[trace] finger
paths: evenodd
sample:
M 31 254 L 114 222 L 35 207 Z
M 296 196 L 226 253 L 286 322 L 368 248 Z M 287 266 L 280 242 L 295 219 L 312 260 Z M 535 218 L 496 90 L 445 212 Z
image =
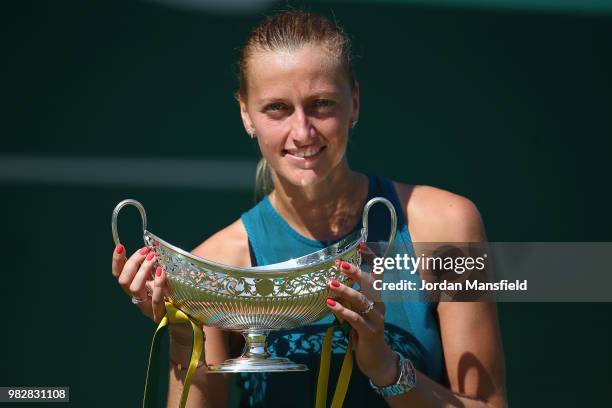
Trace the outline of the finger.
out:
M 341 261 L 339 267 L 340 271 L 344 274 L 350 278 L 356 283 L 358 283 L 361 289 L 365 284 L 371 283 L 368 274 L 365 273 L 357 266 L 345 261 Z
M 367 262 L 371 263 L 376 256 L 376 254 L 369 248 L 365 242 L 363 242 L 359 244 L 358 248 L 363 260 Z
M 365 314 L 361 314 L 369 308 L 370 300 L 362 293 L 354 289 L 342 284 L 336 280 L 331 280 L 329 283 L 329 288 L 337 295 L 341 298 L 346 300 L 350 304 L 353 311 L 360 313 L 365 320 L 377 321 L 384 321 L 384 313 L 381 314 L 379 308 L 377 308 L 375 303 L 374 309 Z M 347 305 L 344 302 L 343 305 Z
M 134 277 L 129 287 L 131 294 L 141 299 L 145 299 L 147 296 L 145 285 L 147 281 L 151 279 L 153 275 L 153 270 L 155 265 L 156 259 L 154 250 L 150 250 L 145 259 L 140 266 L 138 271 Z
M 119 243 L 115 248 L 113 252 L 112 261 L 112 272 L 113 276 L 118 277 L 120 274 L 124 266 L 127 259 L 125 255 L 125 247 Z
M 146 297 L 142 298 L 144 301 L 137 304 L 136 305 L 140 310 L 143 314 L 152 320 L 154 320 L 154 317 L 152 309 L 152 302 L 151 295 L 153 291 L 153 278 L 145 284 L 145 288 L 147 295 Z
M 151 297 L 153 293 L 154 287 L 154 276 L 153 278 L 146 281 L 145 286 L 146 293 L 148 294 L 148 297 Z
M 134 277 L 138 271 L 142 263 L 145 259 L 147 254 L 149 251 L 149 247 L 144 247 L 134 253 L 126 262 L 119 276 L 118 281 L 120 285 L 126 293 L 130 296 L 132 295 L 129 289 L 130 286 Z
M 339 302 L 335 301 L 334 299 L 328 298 L 326 301 L 327 307 L 342 321 L 346 321 L 362 336 L 368 337 L 372 335 L 374 331 L 361 315 L 356 312 L 345 307 Z
M 165 272 L 162 267 L 157 267 L 154 280 L 153 292 L 152 293 L 151 300 L 153 319 L 156 323 L 160 322 L 164 316 L 166 312 L 164 299 L 165 289 Z
M 340 271 L 350 278 L 354 281 L 361 284 L 361 281 L 363 273 L 358 267 L 350 263 L 345 261 L 341 261 L 339 267 Z
M 375 290 L 373 284 L 375 279 L 372 274 L 363 272 L 360 268 L 343 260 L 340 264 L 340 270 L 354 281 L 358 283 L 361 290 L 367 297 L 377 303 L 382 301 L 381 295 L 380 291 Z M 376 279 L 382 279 L 382 275 L 376 275 Z

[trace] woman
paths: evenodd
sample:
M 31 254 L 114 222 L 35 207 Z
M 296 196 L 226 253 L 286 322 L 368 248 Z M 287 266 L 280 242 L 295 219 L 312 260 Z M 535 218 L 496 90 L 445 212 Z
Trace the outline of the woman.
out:
M 485 237 L 478 211 L 468 199 L 432 187 L 407 185 L 361 174 L 350 169 L 345 155 L 350 128 L 354 127 L 359 117 L 359 85 L 353 75 L 349 41 L 341 29 L 325 18 L 301 11 L 289 11 L 267 19 L 253 29 L 243 50 L 240 62 L 240 88 L 237 94 L 242 120 L 247 133 L 258 142 L 263 158 L 258 169 L 258 179 L 266 195 L 257 205 L 232 224 L 212 236 L 194 250 L 194 254 L 230 265 L 247 266 L 281 261 L 317 250 L 359 228 L 362 210 L 368 198 L 377 195 L 385 196 L 395 205 L 398 213 L 398 239 L 410 247 L 413 242 L 481 242 Z M 348 321 L 352 327 L 356 365 L 345 405 L 439 407 L 446 406 L 505 407 L 504 366 L 495 307 L 492 303 L 446 303 L 410 302 L 372 305 L 373 292 L 367 288 L 372 278 L 354 266 L 344 263 L 341 270 L 359 282 L 364 289 L 364 294 L 333 280 L 328 285 L 337 297 L 351 303 L 350 309 L 329 298 L 326 305 L 333 314 Z M 149 279 L 155 262 L 154 254 L 144 247 L 127 259 L 123 246 L 117 246 L 113 256 L 113 273 L 129 295 L 146 300 L 137 306 L 157 323 L 164 316 L 165 271 L 157 269 L 154 280 Z M 307 374 L 247 375 L 242 378 L 246 404 L 270 406 L 312 406 L 315 382 Z M 307 362 L 314 369 L 320 350 L 299 347 L 301 337 L 319 338 L 328 320 L 271 338 L 271 347 L 277 355 L 286 355 L 296 362 Z M 177 406 L 191 346 L 191 335 L 187 327 L 173 327 L 171 331 L 171 369 L 168 406 Z M 207 375 L 204 367 L 198 369 L 189 398 L 189 406 L 226 406 L 228 399 L 228 379 L 221 375 Z M 228 334 L 212 328 L 206 328 L 205 364 L 217 364 L 230 357 L 232 340 Z M 416 375 L 416 382 L 393 388 L 388 388 L 411 371 Z M 335 357 L 343 351 L 342 339 L 334 339 Z M 377 217 L 372 224 L 384 225 L 383 217 Z M 147 298 L 147 285 L 153 294 Z

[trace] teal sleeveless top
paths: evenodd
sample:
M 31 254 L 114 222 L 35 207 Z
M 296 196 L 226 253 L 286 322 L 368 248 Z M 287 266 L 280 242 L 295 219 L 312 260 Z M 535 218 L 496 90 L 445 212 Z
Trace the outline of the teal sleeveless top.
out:
M 335 320 L 332 315 L 310 325 L 291 330 L 270 333 L 268 338 L 270 352 L 279 357 L 286 357 L 297 363 L 306 364 L 310 370 L 306 372 L 274 373 L 242 373 L 238 379 L 238 386 L 242 389 L 241 406 L 258 407 L 313 407 L 316 391 L 316 383 L 322 342 L 326 328 Z M 442 349 L 435 304 L 424 301 L 396 301 L 385 302 L 385 335 L 389 346 L 411 360 L 416 368 L 434 380 L 441 383 L 444 371 Z M 267 196 L 250 210 L 243 214 L 241 218 L 247 232 L 253 266 L 275 263 L 302 256 L 326 247 L 334 242 L 313 240 L 303 236 L 293 229 L 275 210 Z M 380 196 L 387 198 L 394 205 L 398 218 L 396 243 L 413 257 L 414 251 L 403 210 L 392 182 L 382 177 L 370 176 L 368 198 Z M 368 407 L 388 407 L 384 399 L 373 392 L 367 379 L 355 364 L 344 406 L 349 407 L 361 406 Z M 376 205 L 370 210 L 368 241 L 388 241 L 390 223 L 388 211 L 383 205 Z M 332 399 L 336 381 L 347 344 L 340 330 L 336 330 L 334 335 L 328 401 Z M 362 228 L 361 219 L 353 230 Z

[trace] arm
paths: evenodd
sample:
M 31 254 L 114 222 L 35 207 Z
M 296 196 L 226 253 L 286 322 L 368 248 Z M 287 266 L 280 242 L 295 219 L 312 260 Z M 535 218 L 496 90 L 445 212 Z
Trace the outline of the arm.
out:
M 441 334 L 450 389 L 439 384 L 420 372 L 416 371 L 416 386 L 404 394 L 385 398 L 390 407 L 415 407 L 424 408 L 457 407 L 472 408 L 481 407 L 498 408 L 505 407 L 503 358 L 498 331 L 494 305 L 474 302 L 469 303 L 449 302 L 439 307 Z M 353 329 L 354 348 L 356 361 L 361 371 L 377 385 L 384 386 L 395 383 L 399 376 L 397 355 L 389 348 L 384 339 L 384 304 L 377 303 L 373 310 L 364 315 L 357 312 L 364 304 L 362 297 L 373 299 L 375 295 L 369 289 L 373 279 L 371 275 L 363 272 L 354 265 L 342 270 L 360 284 L 363 294 L 347 286 L 340 284 L 336 286 L 332 283 L 329 288 L 353 305 L 353 310 L 346 308 L 338 302 L 332 302 L 329 306 L 334 313 L 349 322 Z
M 450 302 L 439 305 L 440 323 L 445 362 L 451 388 L 440 385 L 422 373 L 417 371 L 416 387 L 403 395 L 385 398 L 390 407 L 459 407 L 472 408 L 481 407 L 500 408 L 506 406 L 504 391 L 504 364 L 497 324 L 497 318 L 494 304 L 473 302 L 467 303 Z M 385 385 L 393 383 L 399 374 L 396 370 L 392 376 L 387 375 L 381 384 Z M 388 356 L 392 368 L 386 371 L 393 374 L 395 356 Z
M 446 369 L 450 388 L 442 386 L 421 373 L 417 373 L 417 387 L 402 396 L 386 398 L 391 407 L 409 406 L 432 407 L 502 407 L 506 406 L 505 391 L 505 373 L 503 352 L 499 330 L 495 303 L 473 302 L 440 302 L 437 308 Z M 399 196 L 405 206 L 411 234 L 415 242 L 482 242 L 486 240 L 483 224 L 477 209 L 469 200 L 454 194 L 431 187 L 396 185 Z
M 205 342 L 204 356 L 206 364 L 196 370 L 188 398 L 187 407 L 199 408 L 206 407 L 224 407 L 228 406 L 229 390 L 229 377 L 224 374 L 207 374 L 206 366 L 220 363 L 229 358 L 229 347 L 228 334 L 218 329 L 204 326 Z M 250 266 L 250 260 L 247 241 L 247 235 L 241 221 L 239 220 L 211 237 L 192 251 L 196 255 L 222 263 L 237 266 Z M 183 388 L 186 370 L 179 370 L 171 364 L 170 370 L 167 407 L 174 407 L 178 406 Z M 171 344 L 170 355 L 173 361 L 188 364 L 191 351 L 191 333 L 186 337 L 184 333 L 171 337 Z
M 500 408 L 505 406 L 504 371 L 503 354 L 494 304 L 474 302 L 467 303 L 445 302 L 438 305 L 440 332 L 449 383 L 448 388 L 417 372 L 416 387 L 402 395 L 384 398 L 390 407 L 461 407 L 470 408 L 481 407 Z M 361 285 L 362 293 L 336 282 L 330 283 L 330 289 L 353 305 L 353 311 L 336 302 L 329 304 L 331 310 L 349 322 L 353 328 L 355 357 L 360 370 L 377 385 L 384 386 L 395 383 L 399 376 L 397 356 L 384 341 L 384 305 L 379 302 L 368 313 L 363 313 L 368 300 L 377 300 L 377 293 L 371 289 L 373 277 L 353 265 L 343 263 L 341 270 Z M 408 191 L 397 188 L 407 208 L 410 232 L 415 242 L 480 242 L 486 240 L 478 212 L 470 200 L 439 190 L 425 187 L 419 191 L 414 187 Z

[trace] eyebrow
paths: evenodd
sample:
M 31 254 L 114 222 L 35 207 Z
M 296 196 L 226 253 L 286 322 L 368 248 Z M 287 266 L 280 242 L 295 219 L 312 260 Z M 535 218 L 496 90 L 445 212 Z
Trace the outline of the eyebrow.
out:
M 321 90 L 319 91 L 312 92 L 312 96 L 310 96 L 306 99 L 315 99 L 321 97 L 329 97 L 331 96 L 336 97 L 340 95 L 340 93 L 336 91 Z M 267 98 L 263 98 L 255 102 L 261 105 L 266 105 L 272 103 L 285 102 L 287 99 L 280 97 L 271 97 Z

